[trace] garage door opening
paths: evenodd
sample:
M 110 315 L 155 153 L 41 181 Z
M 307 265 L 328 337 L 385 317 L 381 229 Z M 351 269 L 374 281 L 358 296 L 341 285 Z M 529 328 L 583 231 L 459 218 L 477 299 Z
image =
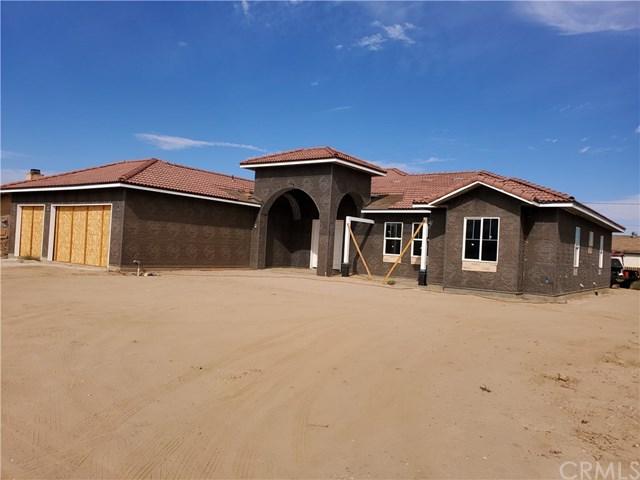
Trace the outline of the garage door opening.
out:
M 16 230 L 19 232 L 19 241 L 16 242 L 18 249 L 17 256 L 25 258 L 31 258 L 40 259 L 42 253 L 43 237 L 44 215 L 44 206 L 20 206 L 19 219 L 20 224 Z
M 54 261 L 77 264 L 107 267 L 109 250 L 111 214 L 111 205 L 92 205 L 90 206 L 59 206 L 55 207 Z

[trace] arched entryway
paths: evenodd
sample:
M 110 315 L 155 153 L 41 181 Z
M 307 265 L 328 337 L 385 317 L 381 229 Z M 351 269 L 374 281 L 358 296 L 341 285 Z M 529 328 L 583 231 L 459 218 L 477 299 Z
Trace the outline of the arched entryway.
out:
M 273 203 L 268 212 L 265 265 L 267 267 L 300 267 L 309 268 L 312 236 L 313 221 L 319 219 L 319 210 L 310 196 L 300 189 L 292 189 L 281 194 Z

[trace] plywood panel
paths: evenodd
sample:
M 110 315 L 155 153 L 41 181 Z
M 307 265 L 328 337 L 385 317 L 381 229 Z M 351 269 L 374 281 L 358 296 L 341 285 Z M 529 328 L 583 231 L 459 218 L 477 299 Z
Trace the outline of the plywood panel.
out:
M 33 224 L 33 207 L 21 207 L 21 220 L 20 243 L 19 255 L 23 257 L 30 256 L 31 248 L 31 241 Z
M 44 211 L 44 207 L 34 207 L 33 211 L 32 228 L 31 255 L 29 255 L 33 257 L 40 258 L 42 254 L 43 233 Z
M 40 258 L 42 251 L 42 233 L 44 217 L 44 208 L 41 206 L 22 206 L 21 211 L 20 244 L 19 251 L 19 256 Z
M 98 266 L 107 266 L 108 261 L 111 206 L 82 206 L 56 207 L 55 245 L 54 260 L 65 262 Z
M 71 238 L 73 215 L 73 207 L 56 207 L 56 219 L 54 260 L 62 262 L 71 262 Z
M 87 208 L 87 226 L 85 263 L 89 265 L 93 265 L 97 266 L 101 265 L 102 261 L 101 248 L 102 250 L 102 239 L 103 229 L 102 231 L 103 206 L 91 206 Z
M 71 263 L 84 264 L 85 260 L 86 232 L 87 222 L 87 215 L 88 211 L 86 207 L 73 207 L 73 221 L 72 228 L 71 251 Z
M 111 206 L 103 206 L 102 229 L 102 237 L 101 260 L 100 266 L 108 266 L 108 260 L 110 241 L 111 212 Z

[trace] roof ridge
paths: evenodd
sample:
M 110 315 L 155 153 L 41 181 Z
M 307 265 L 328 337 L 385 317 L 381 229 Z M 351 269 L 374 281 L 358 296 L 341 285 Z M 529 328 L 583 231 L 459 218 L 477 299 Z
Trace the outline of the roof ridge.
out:
M 557 190 L 523 179 L 516 177 L 507 177 L 507 179 L 515 182 L 523 184 L 527 186 L 535 188 L 561 196 L 563 196 L 571 199 L 575 199 L 575 197 L 564 192 Z
M 411 176 L 416 177 L 420 176 L 439 175 L 443 175 L 466 174 L 477 174 L 482 171 L 476 170 L 465 170 L 461 171 L 453 171 L 437 172 L 419 173 L 415 173 L 405 172 L 407 176 Z
M 37 180 L 49 179 L 72 174 L 88 171 L 120 164 L 136 162 L 147 161 L 151 159 L 133 159 L 131 160 L 124 160 L 96 166 L 68 171 L 50 175 L 44 175 L 36 179 L 30 180 L 25 180 L 7 183 L 2 185 L 2 187 L 10 186 L 29 182 Z
M 250 157 L 244 160 L 243 162 L 247 162 L 255 159 L 264 158 L 280 155 L 293 153 L 295 152 L 299 152 L 312 149 L 325 149 L 334 150 L 330 147 L 326 146 L 312 146 L 310 147 L 303 147 L 287 150 L 283 150 Z
M 255 183 L 255 181 L 250 179 L 233 174 L 220 173 L 220 172 L 190 166 L 186 165 L 178 164 L 171 162 L 160 160 L 163 163 L 177 167 L 184 168 L 192 170 L 226 177 L 231 178 L 235 180 L 240 180 Z
M 152 158 L 128 172 L 119 177 L 119 181 L 125 181 L 140 173 L 146 169 L 160 160 L 156 158 Z

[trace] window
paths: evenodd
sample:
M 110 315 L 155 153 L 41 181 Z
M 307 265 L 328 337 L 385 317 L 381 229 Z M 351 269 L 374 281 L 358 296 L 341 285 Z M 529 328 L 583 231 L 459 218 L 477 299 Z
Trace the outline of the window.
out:
M 594 232 L 592 231 L 589 232 L 588 243 L 588 254 L 591 254 L 593 250 L 594 242 Z
M 601 270 L 603 268 L 604 258 L 604 235 L 600 235 L 599 252 L 599 253 L 598 265 Z
M 422 239 L 422 230 L 414 239 L 412 243 L 411 255 L 414 257 L 421 257 L 423 244 Z M 414 234 L 418 228 L 423 222 L 412 223 L 412 234 Z M 427 248 L 426 255 L 428 255 L 428 237 L 427 240 Z M 427 228 L 425 225 L 423 228 Z M 428 228 L 427 230 L 427 236 L 428 234 Z
M 463 259 L 468 260 L 496 262 L 498 257 L 499 218 L 465 218 L 463 253 Z
M 575 233 L 574 252 L 574 256 L 573 267 L 575 268 L 579 268 L 580 246 L 581 229 L 580 227 L 576 227 Z
M 385 222 L 384 227 L 384 255 L 399 255 L 402 247 L 402 236 L 403 224 L 400 222 Z

